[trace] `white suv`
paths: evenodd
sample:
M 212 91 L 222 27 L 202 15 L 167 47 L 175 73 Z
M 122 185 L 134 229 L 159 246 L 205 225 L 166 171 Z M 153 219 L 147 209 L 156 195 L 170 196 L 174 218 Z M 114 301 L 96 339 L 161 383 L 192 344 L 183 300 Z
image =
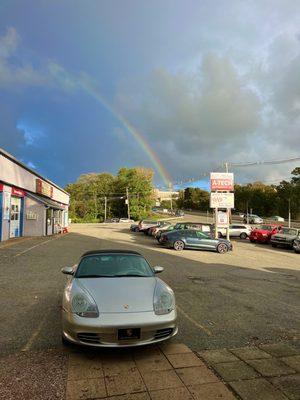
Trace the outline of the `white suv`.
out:
M 229 226 L 229 236 L 232 237 L 239 237 L 242 239 L 246 239 L 250 234 L 252 229 L 249 225 L 241 224 L 232 224 L 230 225 Z M 226 235 L 226 228 L 218 228 L 218 236 L 221 237 L 225 237 Z

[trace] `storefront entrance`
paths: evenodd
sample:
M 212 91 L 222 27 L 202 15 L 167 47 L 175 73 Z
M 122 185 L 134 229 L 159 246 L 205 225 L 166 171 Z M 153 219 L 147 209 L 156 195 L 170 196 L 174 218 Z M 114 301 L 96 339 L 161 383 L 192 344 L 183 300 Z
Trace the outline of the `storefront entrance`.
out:
M 21 236 L 21 198 L 11 196 L 10 220 L 10 233 L 9 237 L 12 238 Z

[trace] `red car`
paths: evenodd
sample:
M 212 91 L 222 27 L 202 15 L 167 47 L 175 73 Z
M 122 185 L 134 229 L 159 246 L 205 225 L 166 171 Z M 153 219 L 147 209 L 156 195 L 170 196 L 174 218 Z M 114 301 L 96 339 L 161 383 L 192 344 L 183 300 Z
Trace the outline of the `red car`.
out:
M 273 225 L 262 225 L 259 227 L 252 230 L 250 234 L 249 239 L 251 242 L 268 243 L 270 242 L 271 236 L 277 233 L 281 230 L 281 226 L 271 224 Z

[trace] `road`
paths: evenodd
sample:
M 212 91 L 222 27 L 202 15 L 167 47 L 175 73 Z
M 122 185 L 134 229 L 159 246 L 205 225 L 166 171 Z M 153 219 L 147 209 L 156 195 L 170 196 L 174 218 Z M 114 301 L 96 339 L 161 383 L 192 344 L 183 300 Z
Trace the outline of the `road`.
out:
M 70 234 L 53 238 L 32 238 L 0 245 L 0 305 L 2 310 L 0 336 L 0 354 L 8 354 L 48 349 L 61 349 L 60 336 L 60 311 L 62 290 L 66 279 L 59 271 L 63 266 L 75 264 L 81 254 L 89 249 L 134 249 L 145 255 L 152 265 L 160 265 L 166 267 L 161 276 L 175 291 L 179 315 L 179 333 L 176 340 L 185 343 L 194 350 L 244 346 L 250 343 L 266 343 L 299 338 L 300 324 L 299 292 L 300 286 L 300 256 L 288 250 L 275 249 L 262 245 L 254 245 L 246 241 L 234 241 L 234 251 L 223 255 L 210 252 L 186 250 L 180 253 L 160 247 L 155 240 L 140 233 L 130 233 L 127 224 L 79 224 L 73 226 Z
M 188 211 L 190 212 L 185 212 L 185 219 L 188 219 L 192 221 L 201 219 L 204 222 L 214 223 L 213 215 L 212 213 L 208 213 L 197 211 Z M 264 223 L 269 224 L 282 225 L 288 227 L 288 222 L 286 219 L 284 222 L 280 222 L 272 220 L 267 218 L 262 218 L 264 219 Z M 242 218 L 234 214 L 232 216 L 232 220 L 233 222 L 244 223 Z M 291 227 L 298 228 L 300 228 L 300 222 L 295 220 L 291 220 Z

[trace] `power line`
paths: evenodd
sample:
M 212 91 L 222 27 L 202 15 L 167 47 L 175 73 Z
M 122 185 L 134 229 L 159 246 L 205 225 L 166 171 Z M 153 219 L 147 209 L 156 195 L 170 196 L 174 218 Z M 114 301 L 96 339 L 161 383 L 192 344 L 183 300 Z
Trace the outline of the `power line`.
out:
M 251 162 L 241 163 L 234 163 L 228 162 L 228 165 L 231 167 L 245 167 L 263 165 L 271 165 L 282 164 L 296 161 L 300 161 L 300 157 L 295 157 L 291 158 L 278 160 L 262 161 Z
M 264 160 L 252 162 L 237 163 L 231 162 L 227 162 L 228 167 L 234 168 L 266 165 L 274 165 L 288 163 L 298 161 L 300 161 L 300 157 L 291 157 L 291 158 L 276 160 Z M 173 185 L 182 186 L 195 182 L 209 176 L 211 172 L 203 172 L 196 177 L 183 179 L 179 179 L 173 182 Z M 226 163 L 223 163 L 222 165 L 216 168 L 212 168 L 214 172 L 219 172 L 224 171 L 224 167 Z M 290 176 L 289 178 L 285 178 L 279 179 L 275 181 L 274 179 L 274 182 L 278 181 L 279 182 L 286 179 L 291 179 Z M 267 183 L 267 181 L 265 181 L 261 183 Z

